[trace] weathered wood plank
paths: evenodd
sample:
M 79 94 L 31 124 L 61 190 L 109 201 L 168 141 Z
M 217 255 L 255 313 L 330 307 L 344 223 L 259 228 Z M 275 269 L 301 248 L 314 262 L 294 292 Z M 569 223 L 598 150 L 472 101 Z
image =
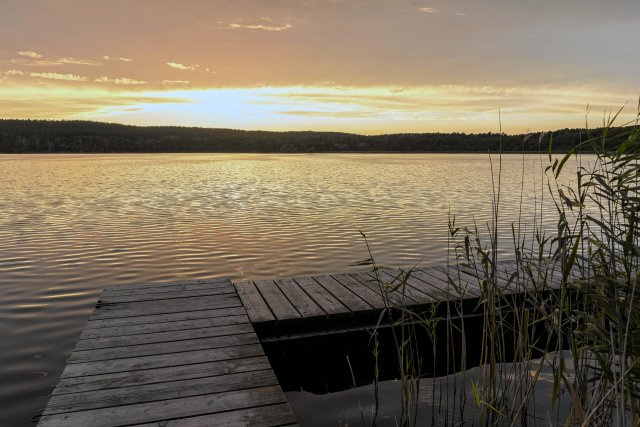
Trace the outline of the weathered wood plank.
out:
M 210 394 L 203 396 L 198 396 L 154 402 L 141 403 L 112 408 L 104 408 L 43 416 L 40 422 L 41 427 L 91 426 L 95 427 L 120 426 L 152 422 L 206 414 L 281 403 L 285 402 L 283 394 L 278 385 L 265 387 Z
M 84 330 L 90 329 L 111 328 L 125 326 L 133 326 L 185 321 L 238 315 L 245 315 L 246 311 L 242 305 L 232 307 L 190 311 L 138 316 L 133 316 L 122 318 L 96 319 L 89 319 Z
M 221 282 L 219 283 L 206 283 L 200 284 L 196 283 L 192 284 L 185 284 L 166 286 L 155 288 L 148 288 L 142 287 L 129 289 L 119 290 L 116 288 L 108 288 L 103 291 L 102 295 L 107 296 L 120 296 L 146 294 L 148 295 L 165 294 L 169 294 L 177 292 L 185 292 L 203 290 L 219 290 L 223 293 L 230 293 L 234 292 L 234 288 L 232 282 Z
M 156 314 L 165 314 L 177 312 L 194 311 L 217 308 L 225 308 L 241 306 L 241 301 L 236 295 L 216 295 L 214 296 L 200 297 L 192 299 L 184 299 L 166 300 L 161 304 L 152 301 L 146 302 L 137 302 L 117 304 L 110 304 L 99 306 L 89 320 L 129 317 Z
M 169 344 L 165 342 L 149 344 L 131 345 L 101 349 L 74 351 L 68 359 L 68 363 L 72 364 L 86 362 L 105 361 L 107 360 L 177 353 L 188 351 L 222 348 L 258 343 L 259 341 L 254 332 L 249 333 L 202 338 L 186 339 L 178 341 L 173 341 Z
M 270 369 L 270 365 L 266 356 L 255 356 L 228 360 L 224 360 L 141 370 L 130 372 L 92 375 L 66 378 L 61 378 L 52 394 L 62 394 L 81 393 L 91 391 L 130 387 L 131 386 L 199 378 L 242 372 Z
M 470 282 L 479 284 L 483 282 L 484 280 L 483 272 L 479 270 L 477 271 L 470 267 L 459 265 L 457 266 L 449 266 L 449 271 L 456 277 L 459 277 L 463 280 L 467 280 Z M 516 286 L 512 283 L 505 279 L 497 275 L 496 278 L 496 285 L 501 293 L 502 292 L 512 293 L 517 290 Z M 459 276 L 455 276 L 458 272 L 459 272 Z
M 420 272 L 418 270 L 414 270 L 408 279 L 408 283 L 428 296 L 432 303 L 435 302 L 446 301 L 450 299 L 450 294 L 445 292 L 440 288 L 443 284 L 436 279 Z M 434 286 L 433 281 L 438 281 L 440 286 Z
M 146 288 L 147 289 L 163 288 L 182 285 L 200 285 L 224 283 L 230 283 L 230 279 L 226 277 L 219 277 L 221 278 L 201 279 L 188 279 L 171 281 L 133 284 L 123 284 L 107 285 L 103 290 L 110 291 L 116 291 L 136 289 L 135 290 Z
M 385 283 L 378 283 L 375 278 L 366 273 L 351 273 L 350 276 L 359 281 L 365 286 L 373 291 L 382 295 L 386 295 L 391 306 L 396 307 L 411 306 L 417 303 L 411 298 L 396 291 L 385 290 Z
M 185 329 L 176 331 L 158 332 L 125 336 L 111 337 L 103 337 L 79 340 L 73 352 L 94 349 L 114 348 L 114 347 L 138 345 L 158 343 L 179 342 L 177 345 L 181 345 L 184 340 L 198 339 L 212 337 L 238 334 L 253 333 L 253 328 L 250 323 L 244 323 L 232 325 L 216 326 L 204 328 Z
M 79 339 L 81 340 L 90 339 L 131 336 L 141 334 L 145 334 L 176 331 L 230 325 L 249 323 L 249 319 L 245 314 L 237 315 L 178 321 L 158 323 L 150 323 L 138 325 L 121 326 L 84 329 Z
M 237 410 L 219 413 L 209 414 L 195 417 L 183 418 L 147 424 L 139 424 L 135 427 L 192 427 L 215 426 L 237 427 L 244 426 L 258 426 L 265 427 L 295 425 L 295 419 L 288 404 L 277 404 Z
M 348 308 L 332 295 L 324 288 L 312 277 L 299 277 L 294 279 L 314 300 L 328 315 L 343 314 L 341 313 L 349 312 Z
M 42 415 L 48 415 L 74 411 L 81 411 L 102 408 L 115 407 L 140 403 L 168 400 L 250 388 L 269 386 L 279 384 L 271 368 L 265 370 L 235 373 L 217 376 L 142 385 L 138 385 L 122 388 L 52 396 Z
M 288 279 L 284 279 L 276 280 L 276 283 L 280 289 L 288 298 L 303 318 L 325 316 L 326 312 L 292 279 Z
M 454 275 L 448 274 L 441 269 L 432 267 L 417 270 L 414 275 L 417 279 L 422 280 L 432 286 L 432 295 L 438 300 L 446 301 L 463 299 L 480 295 L 464 282 L 460 282 Z
M 151 301 L 185 298 L 189 298 L 205 296 L 222 295 L 235 295 L 235 289 L 222 289 L 210 288 L 197 290 L 174 292 L 150 293 L 121 294 L 115 295 L 107 295 L 103 294 L 99 299 L 97 303 L 106 304 L 134 302 Z
M 63 378 L 103 374 L 114 373 L 183 365 L 223 360 L 230 360 L 245 357 L 260 356 L 264 355 L 262 348 L 259 344 L 244 345 L 222 348 L 210 348 L 202 350 L 188 351 L 177 353 L 162 354 L 139 357 L 131 357 L 111 360 L 95 361 L 68 364 L 65 368 L 61 376 Z
M 384 301 L 380 294 L 371 290 L 369 287 L 365 286 L 359 281 L 355 279 L 348 274 L 337 274 L 331 275 L 331 277 L 355 293 L 359 295 L 372 306 L 377 309 L 384 308 L 385 306 Z
M 432 302 L 432 298 L 417 288 L 413 286 L 413 281 L 406 277 L 406 274 L 398 270 L 386 270 L 379 270 L 382 279 L 389 283 L 390 286 L 398 286 L 398 293 L 406 295 L 418 304 L 424 304 Z M 366 273 L 372 278 L 375 278 L 374 274 L 371 272 Z M 402 284 L 404 279 L 404 286 Z
M 274 321 L 275 317 L 273 313 L 252 281 L 244 281 L 240 282 L 236 282 L 235 287 L 242 302 L 247 311 L 248 316 L 252 322 L 256 323 Z
M 256 287 L 275 316 L 276 320 L 291 319 L 297 319 L 302 318 L 300 314 L 280 290 L 277 286 L 274 281 L 268 280 L 256 280 L 255 282 Z
M 373 310 L 373 306 L 357 295 L 348 288 L 330 276 L 325 275 L 323 276 L 317 276 L 313 278 L 329 292 L 329 293 L 353 312 Z

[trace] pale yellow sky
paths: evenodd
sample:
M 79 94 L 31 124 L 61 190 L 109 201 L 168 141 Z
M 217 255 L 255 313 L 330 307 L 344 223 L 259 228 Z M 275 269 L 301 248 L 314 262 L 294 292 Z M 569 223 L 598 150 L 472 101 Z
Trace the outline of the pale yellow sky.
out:
M 161 0 L 113 1 L 74 0 L 3 0 L 0 22 L 0 118 L 86 119 L 145 125 L 175 125 L 284 130 L 332 130 L 365 133 L 455 131 L 472 132 L 497 131 L 500 108 L 504 131 L 514 132 L 584 126 L 586 104 L 591 106 L 590 123 L 598 125 L 606 108 L 628 104 L 622 121 L 633 117 L 640 91 L 639 58 L 635 44 L 640 38 L 640 2 L 580 0 L 553 1 L 471 0 L 432 1 L 416 0 Z

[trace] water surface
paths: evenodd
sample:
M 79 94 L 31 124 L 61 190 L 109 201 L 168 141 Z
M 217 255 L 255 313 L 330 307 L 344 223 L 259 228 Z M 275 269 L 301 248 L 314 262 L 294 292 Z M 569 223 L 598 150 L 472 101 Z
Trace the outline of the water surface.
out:
M 0 155 L 0 159 L 0 346 L 0 425 L 29 425 L 29 420 L 41 411 L 104 285 L 224 276 L 234 279 L 267 278 L 363 270 L 352 264 L 369 257 L 360 231 L 365 232 L 377 261 L 383 265 L 438 264 L 447 261 L 448 221 L 453 212 L 459 225 L 484 225 L 490 217 L 492 194 L 491 166 L 488 155 L 440 154 L 323 154 L 319 155 L 177 154 L 130 155 Z M 503 157 L 501 212 L 504 225 L 517 218 L 522 209 L 524 221 L 531 226 L 535 212 L 541 211 L 534 195 L 541 193 L 541 158 L 537 155 L 508 155 Z M 510 228 L 501 228 L 502 240 L 509 240 Z M 551 212 L 553 206 L 547 198 L 542 211 Z

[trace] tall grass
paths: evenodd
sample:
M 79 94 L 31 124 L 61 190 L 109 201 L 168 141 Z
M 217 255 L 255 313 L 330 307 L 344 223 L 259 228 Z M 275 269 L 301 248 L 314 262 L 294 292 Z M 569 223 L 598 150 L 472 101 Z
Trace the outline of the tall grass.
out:
M 399 421 L 403 426 L 415 425 L 421 386 L 440 393 L 439 408 L 443 417 L 437 421 L 433 412 L 431 422 L 453 425 L 593 425 L 640 426 L 640 297 L 638 289 L 638 268 L 640 261 L 640 130 L 637 120 L 620 128 L 613 127 L 619 111 L 607 117 L 597 138 L 585 129 L 585 140 L 564 155 L 553 155 L 553 137 L 541 137 L 540 145 L 549 147 L 541 168 L 546 188 L 537 192 L 534 232 L 524 233 L 520 221 L 512 226 L 512 254 L 506 263 L 498 244 L 500 201 L 501 157 L 490 159 L 495 178 L 493 182 L 492 221 L 482 228 L 477 226 L 459 227 L 452 216 L 449 226 L 451 257 L 448 279 L 449 288 L 460 296 L 459 300 L 447 301 L 439 310 L 436 304 L 425 310 L 411 310 L 398 304 L 397 295 L 403 295 L 408 282 L 419 266 L 403 269 L 392 279 L 385 279 L 372 257 L 365 262 L 371 265 L 386 305 L 378 323 L 390 321 L 396 351 L 403 409 Z M 483 328 L 478 368 L 467 372 L 467 344 L 472 341 L 465 330 L 465 323 L 453 320 L 465 317 L 465 300 L 469 280 L 481 291 L 474 312 L 481 314 Z M 447 373 L 459 372 L 452 381 L 427 377 L 418 330 L 427 331 L 434 362 L 446 347 L 446 362 L 458 359 L 447 368 Z M 556 230 L 542 229 L 542 206 L 546 196 L 556 212 Z M 561 175 L 572 162 L 577 164 L 575 186 L 562 184 Z M 595 153 L 595 161 L 583 163 L 582 151 Z M 445 338 L 437 334 L 437 324 L 446 324 Z

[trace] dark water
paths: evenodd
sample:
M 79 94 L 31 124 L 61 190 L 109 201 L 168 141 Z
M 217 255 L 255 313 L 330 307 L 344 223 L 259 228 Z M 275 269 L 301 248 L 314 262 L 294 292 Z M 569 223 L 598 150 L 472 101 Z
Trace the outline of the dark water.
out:
M 363 270 L 351 264 L 369 257 L 359 230 L 365 231 L 378 262 L 385 265 L 438 264 L 447 260 L 447 224 L 451 212 L 456 214 L 457 224 L 485 224 L 491 213 L 491 169 L 488 155 L 383 154 L 263 155 L 44 155 L 0 156 L 0 343 L 0 425 L 30 425 L 30 419 L 41 411 L 104 285 L 229 275 L 232 279 L 265 278 Z M 503 158 L 501 215 L 505 224 L 517 219 L 522 205 L 524 222 L 530 223 L 541 207 L 534 196 L 542 192 L 541 159 L 538 155 L 510 155 Z M 511 229 L 502 227 L 502 238 L 507 241 Z M 552 211 L 550 200 L 545 200 L 542 211 Z M 523 171 L 525 192 L 520 200 Z

